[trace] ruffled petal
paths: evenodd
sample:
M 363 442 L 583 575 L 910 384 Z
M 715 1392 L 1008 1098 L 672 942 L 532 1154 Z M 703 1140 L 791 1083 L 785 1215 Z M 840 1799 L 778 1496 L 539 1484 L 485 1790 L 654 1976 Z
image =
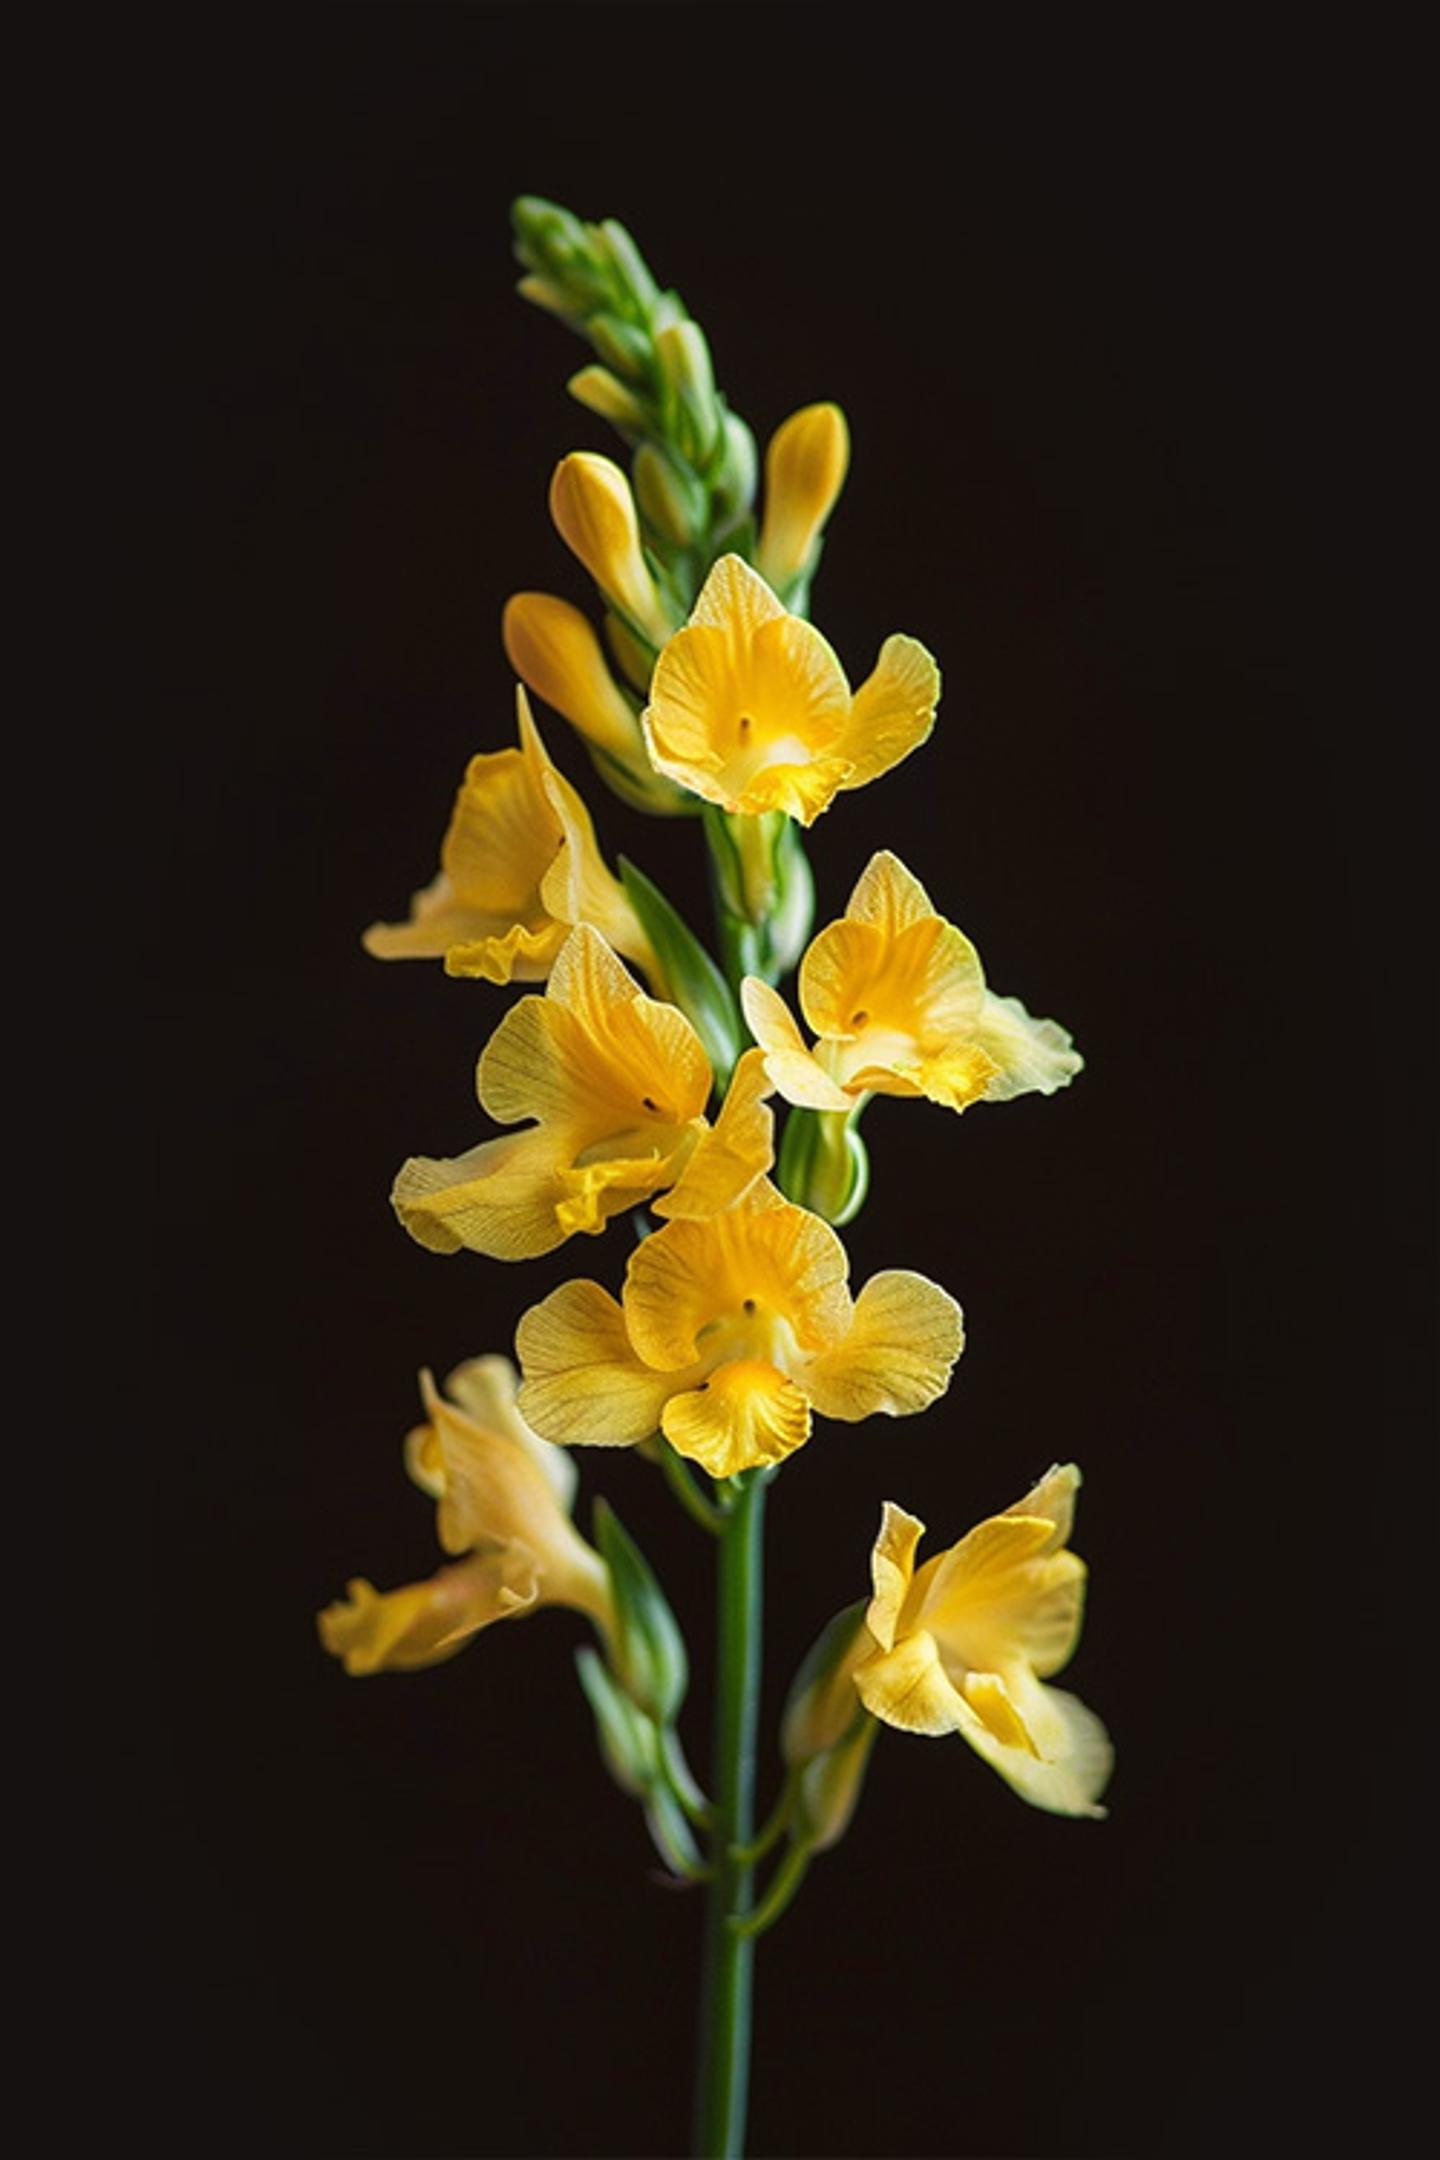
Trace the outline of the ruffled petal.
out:
M 1084 1061 L 1066 1030 L 1055 1021 L 1032 1017 L 1018 998 L 987 993 L 972 1036 L 976 1044 L 989 1056 L 997 1070 L 985 1087 L 986 1100 L 1003 1101 L 1031 1091 L 1049 1095 L 1066 1085 L 1083 1067 Z
M 649 1365 L 674 1372 L 703 1357 L 702 1332 L 718 1319 L 739 1323 L 748 1314 L 761 1326 L 770 1315 L 787 1325 L 802 1351 L 820 1351 L 845 1334 L 853 1311 L 846 1283 L 848 1261 L 838 1235 L 818 1217 L 785 1201 L 763 1179 L 736 1205 L 702 1222 L 674 1221 L 645 1240 L 631 1257 L 624 1293 L 624 1308 L 633 1348 Z
M 542 921 L 537 928 L 515 922 L 503 934 L 487 935 L 450 946 L 445 954 L 445 972 L 452 977 L 484 980 L 503 986 L 511 982 L 544 981 L 569 927 L 561 922 Z
M 758 769 L 744 784 L 726 793 L 727 806 L 741 815 L 760 815 L 779 810 L 807 828 L 829 806 L 837 792 L 847 785 L 852 766 L 844 756 L 822 755 L 803 762 L 777 762 Z
M 516 1615 L 536 1603 L 538 1578 L 534 1557 L 515 1547 L 503 1552 L 473 1557 L 443 1568 L 427 1580 L 382 1594 L 363 1578 L 349 1581 L 345 1600 L 336 1601 L 319 1614 L 317 1624 L 323 1647 L 342 1661 L 348 1674 L 359 1677 L 387 1669 L 414 1669 L 438 1663 L 454 1655 L 478 1631 L 498 1620 Z
M 521 1318 L 515 1341 L 524 1377 L 518 1396 L 519 1411 L 539 1436 L 559 1445 L 636 1445 L 659 1427 L 663 1406 L 675 1386 L 675 1377 L 658 1374 L 640 1361 L 631 1345 L 621 1307 L 599 1284 L 583 1280 L 564 1284 Z
M 1013 1676 L 1005 1676 L 1009 1706 L 1022 1722 L 1029 1745 L 1008 1745 L 996 1735 L 989 1721 L 978 1716 L 959 1727 L 967 1741 L 1028 1803 L 1050 1812 L 1073 1817 L 1104 1818 L 1107 1809 L 1097 1804 L 1113 1770 L 1114 1751 L 1102 1721 L 1072 1694 Z
M 928 1055 L 941 1055 L 972 1037 L 983 1007 L 984 979 L 976 949 L 954 926 L 933 915 L 890 935 L 871 923 L 843 918 L 822 930 L 807 949 L 799 974 L 799 998 L 808 1024 L 821 1039 L 856 1042 L 860 1051 L 874 1037 L 878 1064 L 895 1064 L 897 1054 L 919 1063 Z
M 836 748 L 851 760 L 852 772 L 843 785 L 850 789 L 867 783 L 893 768 L 930 735 L 940 692 L 940 672 L 931 654 L 913 638 L 897 634 L 885 639 L 874 672 L 855 693 L 847 725 Z
M 365 951 L 380 959 L 443 958 L 455 944 L 473 944 L 503 934 L 510 925 L 505 917 L 473 906 L 457 898 L 450 878 L 442 871 L 427 887 L 412 896 L 410 918 L 402 923 L 373 923 L 361 936 Z
M 568 1234 L 556 1214 L 566 1195 L 556 1137 L 539 1129 L 483 1142 L 454 1159 L 412 1158 L 402 1166 L 391 1193 L 392 1205 L 410 1235 L 430 1250 L 447 1254 L 466 1249 L 504 1260 L 531 1258 L 555 1249 Z
M 875 1413 L 909 1415 L 924 1409 L 944 1393 L 964 1342 L 962 1313 L 954 1298 L 927 1278 L 907 1270 L 886 1270 L 871 1278 L 855 1302 L 851 1327 L 842 1341 L 807 1363 L 798 1377 L 817 1410 L 825 1416 L 853 1423 Z
M 809 1403 L 794 1383 L 767 1362 L 744 1360 L 720 1366 L 699 1388 L 672 1396 L 663 1413 L 661 1430 L 679 1453 L 699 1463 L 713 1479 L 723 1479 L 747 1469 L 780 1462 L 808 1439 L 811 1421 Z
M 653 1204 L 655 1213 L 665 1218 L 705 1219 L 736 1203 L 774 1162 L 774 1118 L 766 1099 L 772 1089 L 763 1052 L 750 1049 L 738 1061 L 715 1125 L 704 1133 L 671 1191 Z

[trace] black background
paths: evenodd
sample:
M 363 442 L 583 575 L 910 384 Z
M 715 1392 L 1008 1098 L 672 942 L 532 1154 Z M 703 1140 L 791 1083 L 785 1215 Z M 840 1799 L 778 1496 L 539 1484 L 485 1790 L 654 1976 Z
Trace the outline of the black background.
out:
M 613 443 L 562 391 L 583 349 L 512 295 L 506 205 L 525 190 L 626 222 L 708 331 L 725 391 L 762 437 L 797 404 L 833 396 L 851 416 L 855 458 L 814 601 L 854 680 L 892 628 L 922 637 L 947 677 L 931 745 L 813 828 L 822 923 L 877 845 L 895 848 L 978 943 L 992 982 L 1073 1028 L 1088 1068 L 1067 1093 L 966 1116 L 882 1101 L 869 1114 L 873 1199 L 847 1237 L 857 1276 L 901 1264 L 941 1279 L 966 1305 L 971 1340 L 949 1396 L 922 1420 L 819 1429 L 772 1494 L 766 1720 L 818 1623 L 861 1592 L 880 1500 L 902 1500 L 946 1543 L 1061 1456 L 1086 1471 L 1076 1542 L 1093 1570 L 1088 1626 L 1068 1682 L 1107 1718 L 1119 1750 L 1107 1824 L 1069 1824 L 1026 1809 L 963 1745 L 883 1737 L 857 1823 L 760 1954 L 753 2148 L 759 2154 L 1151 2154 L 1395 2132 L 1402 2010 L 1387 1978 L 1413 1893 L 1395 1868 L 1425 1713 L 1399 1677 L 1423 1552 L 1412 1384 L 1420 1229 L 1399 1121 L 1424 1030 L 1399 951 L 1407 778 L 1369 598 L 1387 547 L 1404 132 L 1385 109 L 1402 57 L 1187 43 L 1080 42 L 1032 14 L 1006 54 L 976 48 L 968 11 L 880 10 L 851 31 L 821 8 L 329 9 L 166 32 L 127 107 L 154 405 L 144 499 L 169 544 L 158 688 L 134 741 L 157 895 L 146 993 L 159 1027 L 144 1128 L 154 1164 L 155 1449 L 147 1558 L 147 1715 L 129 1734 L 150 1830 L 125 1987 L 105 2013 L 147 2149 L 384 2155 L 663 2154 L 684 2148 L 699 1901 L 651 1887 L 641 1825 L 597 1768 L 569 1661 L 579 1623 L 549 1611 L 430 1673 L 350 1683 L 315 1645 L 312 1614 L 354 1573 L 405 1582 L 435 1565 L 431 1509 L 400 1471 L 417 1369 L 507 1346 L 524 1307 L 573 1273 L 620 1282 L 623 1234 L 514 1269 L 413 1246 L 386 1204 L 398 1160 L 480 1138 L 470 1076 L 505 994 L 363 956 L 357 932 L 427 879 L 464 758 L 512 739 L 499 607 L 518 586 L 587 596 L 543 509 L 555 457 Z M 695 1650 L 691 1752 L 706 1752 L 709 1555 L 638 1458 L 583 1459 L 583 1491 L 605 1490 L 662 1570 Z M 608 854 L 631 853 L 700 918 L 698 830 L 641 819 L 605 795 L 553 715 L 546 735 L 593 805 Z

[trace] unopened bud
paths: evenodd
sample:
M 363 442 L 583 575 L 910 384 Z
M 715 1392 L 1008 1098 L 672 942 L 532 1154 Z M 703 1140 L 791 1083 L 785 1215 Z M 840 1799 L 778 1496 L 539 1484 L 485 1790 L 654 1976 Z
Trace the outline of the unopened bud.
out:
M 849 433 L 843 412 L 835 404 L 821 403 L 801 409 L 782 424 L 770 441 L 765 460 L 765 499 L 756 566 L 772 585 L 781 589 L 804 572 L 844 484 L 849 462 Z
M 658 1725 L 670 1725 L 683 1702 L 688 1682 L 688 1664 L 683 1637 L 652 1570 L 609 1506 L 601 1499 L 595 1505 L 596 1542 L 610 1574 L 615 1616 L 612 1643 L 611 1670 L 633 1703 Z
M 697 464 L 708 462 L 719 438 L 720 414 L 716 397 L 713 370 L 708 344 L 698 324 L 687 319 L 660 330 L 655 339 L 655 350 L 666 379 L 675 394 L 680 409 L 682 444 Z
M 693 545 L 705 527 L 707 505 L 704 487 L 696 478 L 648 441 L 637 450 L 633 463 L 634 489 L 642 516 L 657 535 L 677 549 Z
M 551 516 L 561 536 L 606 596 L 655 647 L 664 643 L 675 626 L 662 601 L 642 552 L 635 504 L 626 476 L 613 461 L 592 453 L 574 452 L 559 461 L 552 480 L 549 501 Z
M 723 453 L 719 470 L 712 483 L 719 509 L 732 523 L 747 516 L 754 499 L 758 470 L 757 454 L 753 433 L 738 415 L 727 411 L 723 417 Z
M 578 402 L 610 423 L 626 436 L 641 435 L 647 424 L 645 412 L 635 397 L 610 370 L 596 363 L 581 369 L 567 381 L 567 390 Z
M 581 611 L 559 597 L 537 592 L 515 593 L 506 603 L 502 615 L 502 640 L 511 665 L 531 690 L 568 720 L 590 742 L 623 759 L 647 761 L 635 711 L 610 674 L 597 634 Z

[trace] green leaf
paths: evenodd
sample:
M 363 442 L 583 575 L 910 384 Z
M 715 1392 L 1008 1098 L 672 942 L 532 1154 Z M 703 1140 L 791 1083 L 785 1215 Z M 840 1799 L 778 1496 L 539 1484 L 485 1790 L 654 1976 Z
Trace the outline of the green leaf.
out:
M 620 857 L 621 881 L 660 962 L 671 998 L 695 1028 L 709 1057 L 717 1089 L 722 1092 L 746 1039 L 734 997 L 714 959 L 664 895 L 630 860 Z

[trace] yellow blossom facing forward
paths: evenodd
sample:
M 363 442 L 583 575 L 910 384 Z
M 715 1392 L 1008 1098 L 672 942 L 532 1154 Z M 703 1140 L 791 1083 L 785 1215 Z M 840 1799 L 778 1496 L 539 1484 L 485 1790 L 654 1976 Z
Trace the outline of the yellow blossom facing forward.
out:
M 624 472 L 611 460 L 595 453 L 575 452 L 560 460 L 552 477 L 549 504 L 555 528 L 606 597 L 652 646 L 663 645 L 675 623 L 656 585 L 644 555 L 633 494 Z
M 472 757 L 441 848 L 441 870 L 431 885 L 415 895 L 407 923 L 372 925 L 363 936 L 366 949 L 379 959 L 444 958 L 447 973 L 499 982 L 544 980 L 572 925 L 589 923 L 655 979 L 655 956 L 622 886 L 603 863 L 585 803 L 545 752 L 523 688 L 517 686 L 519 747 Z
M 941 683 L 936 662 L 916 640 L 899 634 L 886 639 L 873 674 L 854 694 L 832 648 L 811 624 L 787 612 L 763 579 L 736 555 L 725 555 L 710 572 L 687 625 L 670 638 L 658 656 L 642 724 L 653 764 L 660 772 L 725 810 L 752 816 L 779 809 L 808 827 L 840 790 L 860 787 L 888 771 L 927 738 L 932 726 Z
M 570 1518 L 576 1480 L 573 1462 L 535 1435 L 516 1409 L 517 1376 L 508 1359 L 491 1355 L 471 1361 L 450 1374 L 442 1394 L 427 1371 L 420 1376 L 426 1421 L 407 1436 L 406 1463 L 413 1480 L 438 1501 L 437 1533 L 447 1555 L 465 1555 L 421 1582 L 383 1593 L 361 1578 L 349 1582 L 346 1595 L 317 1616 L 321 1643 L 354 1675 L 427 1666 L 450 1658 L 478 1632 L 496 1621 L 519 1616 L 549 1603 L 583 1610 L 606 1632 L 614 1621 L 609 1576 L 601 1558 L 576 1531 Z
M 519 1404 L 536 1431 L 559 1444 L 636 1445 L 659 1429 L 677 1450 L 718 1478 L 783 1460 L 809 1437 L 813 1413 L 853 1423 L 872 1414 L 905 1415 L 923 1410 L 943 1393 L 964 1341 L 960 1309 L 945 1291 L 918 1274 L 894 1269 L 877 1274 L 852 1299 L 845 1248 L 831 1227 L 759 1180 L 736 1205 L 704 1220 L 674 1221 L 644 1241 L 631 1257 L 621 1303 L 591 1280 L 567 1283 L 522 1317 L 516 1343 L 524 1375 Z
M 756 555 L 758 570 L 773 587 L 785 586 L 805 569 L 844 484 L 849 462 L 849 434 L 843 411 L 831 402 L 805 406 L 782 423 L 768 445 L 765 462 L 764 514 Z
M 903 1509 L 887 1502 L 872 1558 L 873 1594 L 865 1616 L 872 1652 L 854 1667 L 855 1687 L 870 1714 L 903 1731 L 931 1735 L 958 1732 L 1028 1801 L 1055 1814 L 1103 1816 L 1098 1800 L 1110 1775 L 1114 1755 L 1104 1726 L 1077 1698 L 1042 1683 L 1067 1663 L 1079 1638 L 1086 1570 L 1067 1546 L 1081 1473 L 1074 1465 L 1055 1466 L 1015 1507 L 980 1524 L 954 1546 L 915 1568 L 915 1552 L 925 1526 Z
M 978 1100 L 1002 1101 L 1030 1091 L 1049 1094 L 1066 1084 L 1083 1066 L 1067 1032 L 1054 1021 L 1034 1019 L 1018 1000 L 989 991 L 976 949 L 961 932 L 937 913 L 920 883 L 892 853 L 876 853 L 854 888 L 844 917 L 818 934 L 804 955 L 798 981 L 801 1008 L 818 1041 L 809 1049 L 784 999 L 759 978 L 746 978 L 741 999 L 750 1030 L 765 1052 L 766 1069 L 778 1092 L 793 1104 L 827 1111 L 850 1110 L 867 1093 L 922 1096 L 959 1112 Z
M 729 1205 L 769 1168 L 773 1158 L 773 1116 L 764 1100 L 770 1089 L 758 1051 L 741 1059 L 714 1127 L 704 1115 L 713 1084 L 710 1064 L 693 1026 L 676 1007 L 645 996 L 596 930 L 583 925 L 569 933 L 555 961 L 545 995 L 522 998 L 503 1018 L 479 1059 L 476 1086 L 482 1108 L 500 1124 L 536 1121 L 528 1130 L 481 1143 L 456 1159 L 414 1158 L 402 1167 L 391 1198 L 401 1220 L 417 1241 L 438 1252 L 467 1249 L 510 1261 L 549 1252 L 576 1232 L 600 1233 L 609 1219 L 669 1187 L 658 1211 L 676 1216 L 703 1216 Z

